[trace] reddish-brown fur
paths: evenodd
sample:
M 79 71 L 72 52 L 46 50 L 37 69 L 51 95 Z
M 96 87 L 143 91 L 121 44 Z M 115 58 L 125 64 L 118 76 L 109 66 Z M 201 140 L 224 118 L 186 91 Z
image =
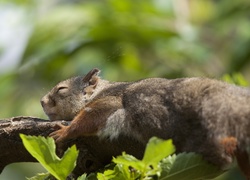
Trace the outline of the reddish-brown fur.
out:
M 121 99 L 110 96 L 108 96 L 89 103 L 86 108 L 82 109 L 79 113 L 73 120 L 70 126 L 61 126 L 59 130 L 54 132 L 50 134 L 58 143 L 67 139 L 74 138 L 81 136 L 85 136 L 96 135 L 100 129 L 101 130 L 104 127 L 109 116 L 115 111 L 120 108 L 121 108 Z

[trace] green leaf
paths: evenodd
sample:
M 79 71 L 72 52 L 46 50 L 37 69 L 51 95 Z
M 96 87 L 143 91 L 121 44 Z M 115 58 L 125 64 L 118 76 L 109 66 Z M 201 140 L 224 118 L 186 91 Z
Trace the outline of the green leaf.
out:
M 117 180 L 132 180 L 136 179 L 141 175 L 135 169 L 131 170 L 129 167 L 129 166 L 122 164 L 117 164 L 114 168 L 113 170 L 109 169 L 105 170 L 104 173 L 97 173 L 97 179 L 100 180 L 110 180 L 108 179 Z
M 139 176 L 138 172 L 142 173 L 141 174 L 141 177 L 147 177 L 156 176 L 154 175 L 160 176 L 161 168 L 158 163 L 164 158 L 171 154 L 175 151 L 175 148 L 172 143 L 172 140 L 162 140 L 158 138 L 154 137 L 152 137 L 149 141 L 146 148 L 143 159 L 139 160 L 132 156 L 125 153 L 121 154 L 123 155 L 113 159 L 113 162 L 117 163 L 118 165 L 122 165 L 120 169 L 121 174 L 126 174 L 126 177 L 137 177 Z M 134 175 L 129 169 L 129 167 L 133 167 L 135 170 L 133 171 Z
M 113 170 L 112 175 L 115 176 L 115 179 L 119 180 L 123 179 L 126 180 L 130 179 L 134 179 L 139 176 L 139 173 L 137 172 L 142 172 L 145 168 L 145 164 L 140 160 L 131 155 L 125 154 L 127 153 L 123 152 L 122 155 L 117 157 L 118 158 L 113 158 L 113 162 L 117 164 L 116 165 Z M 111 171 L 105 171 L 103 174 L 106 178 L 111 179 L 113 179 L 111 175 Z M 133 167 L 133 171 L 131 171 L 130 167 Z M 103 178 L 99 178 L 97 179 L 101 179 Z M 99 175 L 98 177 L 100 177 Z
M 39 173 L 35 176 L 30 178 L 25 178 L 28 180 L 45 180 L 49 178 L 50 174 L 51 173 Z
M 78 152 L 75 145 L 68 149 L 64 154 L 62 158 L 60 158 L 56 155 L 55 150 L 55 144 L 53 139 L 49 137 L 49 138 L 32 136 L 27 136 L 23 134 L 20 134 L 20 136 L 26 149 L 28 150 L 30 154 L 40 162 L 46 170 L 50 172 L 53 176 L 60 180 L 65 180 L 67 176 L 71 173 L 74 168 L 76 164 L 76 160 L 78 155 Z
M 160 161 L 164 158 L 174 153 L 175 149 L 174 145 L 172 144 L 172 140 L 164 140 L 154 137 L 152 137 L 149 141 L 146 148 L 143 159 L 142 160 L 145 164 L 155 166 L 157 166 Z
M 87 180 L 87 174 L 84 174 L 80 176 L 76 179 L 79 180 Z
M 133 156 L 131 155 L 129 155 L 124 152 L 123 151 L 122 156 L 118 156 L 117 158 L 113 158 L 113 162 L 117 164 L 122 164 L 128 166 L 130 166 L 138 170 L 140 170 L 144 169 L 145 164 L 140 160 L 139 160 Z
M 164 159 L 162 166 L 165 166 L 164 170 L 165 170 L 160 178 L 162 180 L 174 180 L 178 179 L 187 180 L 209 179 L 213 178 L 223 173 L 224 172 L 220 170 L 216 167 L 208 163 L 204 160 L 203 160 L 201 155 L 198 155 L 194 153 L 182 153 L 172 158 L 167 157 L 169 158 Z M 167 165 L 163 164 L 167 163 Z
M 172 167 L 175 161 L 177 156 L 175 155 L 177 154 L 172 154 L 174 155 L 171 155 L 165 158 L 161 161 L 161 165 L 162 171 L 161 176 L 164 177 L 168 175 L 170 170 L 171 170 Z
M 107 170 L 103 173 L 97 173 L 97 179 L 100 180 L 114 179 L 119 175 L 114 171 L 116 170 Z

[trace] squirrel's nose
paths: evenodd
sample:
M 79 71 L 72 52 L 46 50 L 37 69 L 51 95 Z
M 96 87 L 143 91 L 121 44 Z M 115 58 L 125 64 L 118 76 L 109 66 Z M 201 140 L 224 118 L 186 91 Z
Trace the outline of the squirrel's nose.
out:
M 56 106 L 56 103 L 53 98 L 49 95 L 45 95 L 45 96 L 41 98 L 40 102 L 43 108 L 47 107 L 45 106 L 52 107 Z

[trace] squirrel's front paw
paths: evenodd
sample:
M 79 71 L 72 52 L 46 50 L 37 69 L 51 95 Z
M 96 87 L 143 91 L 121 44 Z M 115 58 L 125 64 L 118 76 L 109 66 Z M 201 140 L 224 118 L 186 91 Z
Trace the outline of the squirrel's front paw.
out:
M 67 136 L 67 132 L 68 126 L 58 125 L 60 129 L 53 132 L 48 135 L 53 138 L 56 142 L 57 143 L 61 142 L 65 140 Z

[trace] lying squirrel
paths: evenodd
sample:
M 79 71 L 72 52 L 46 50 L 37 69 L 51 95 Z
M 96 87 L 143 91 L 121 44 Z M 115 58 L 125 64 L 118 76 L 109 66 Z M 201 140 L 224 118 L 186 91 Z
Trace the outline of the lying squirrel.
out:
M 56 86 L 46 95 L 41 99 L 41 103 L 45 112 L 51 120 L 73 120 L 69 126 L 63 126 L 58 130 L 50 134 L 57 142 L 61 142 L 67 139 L 74 138 L 81 136 L 91 136 L 108 137 L 112 140 L 122 134 L 133 138 L 144 144 L 153 136 L 165 139 L 172 139 L 178 153 L 179 152 L 194 152 L 202 154 L 206 160 L 222 168 L 231 163 L 234 157 L 238 160 L 238 164 L 245 176 L 250 180 L 250 165 L 247 150 L 250 144 L 250 93 L 249 89 L 244 88 L 222 82 L 217 80 L 205 78 L 183 78 L 170 80 L 162 78 L 151 78 L 133 82 L 111 82 L 101 79 L 98 75 L 100 71 L 97 69 L 93 69 L 85 77 L 77 77 L 61 82 Z

